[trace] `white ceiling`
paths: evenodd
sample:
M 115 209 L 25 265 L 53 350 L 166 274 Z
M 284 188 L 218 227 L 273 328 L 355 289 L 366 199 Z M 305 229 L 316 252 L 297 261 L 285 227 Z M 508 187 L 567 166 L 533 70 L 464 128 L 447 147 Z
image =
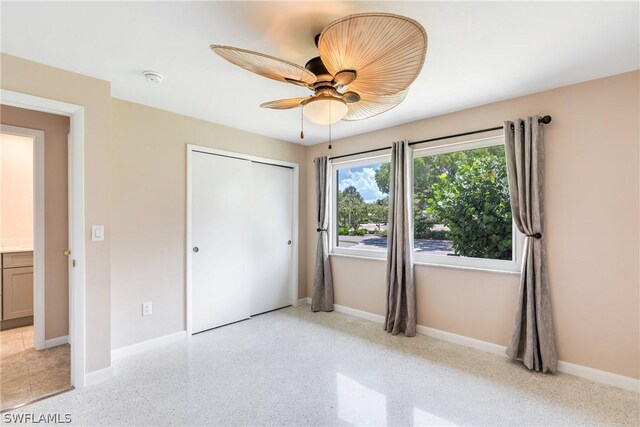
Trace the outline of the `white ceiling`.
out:
M 367 11 L 391 12 L 417 19 L 425 28 L 430 39 L 425 66 L 402 104 L 389 112 L 363 121 L 339 123 L 333 126 L 333 139 L 353 135 L 494 101 L 633 70 L 640 68 L 639 2 L 631 2 L 337 2 L 71 2 L 15 2 L 3 0 L 1 4 L 1 50 L 6 53 L 110 81 L 114 97 L 132 101 L 292 142 L 314 144 L 327 140 L 328 128 L 305 122 L 305 140 L 299 140 L 300 110 L 277 111 L 258 108 L 262 102 L 288 97 L 305 96 L 310 93 L 306 89 L 269 80 L 233 66 L 208 50 L 211 43 L 236 46 L 265 53 L 303 65 L 317 53 L 312 39 L 328 22 L 348 14 Z M 142 78 L 142 70 L 158 70 L 166 78 L 160 86 L 150 85 Z

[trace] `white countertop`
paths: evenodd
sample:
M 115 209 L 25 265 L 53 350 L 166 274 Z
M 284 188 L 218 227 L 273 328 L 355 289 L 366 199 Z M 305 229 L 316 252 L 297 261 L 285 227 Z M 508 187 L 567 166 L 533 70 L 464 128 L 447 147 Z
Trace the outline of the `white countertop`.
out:
M 2 246 L 4 247 L 0 247 L 0 254 L 8 253 L 25 252 L 33 252 L 33 248 L 28 247 L 8 246 Z

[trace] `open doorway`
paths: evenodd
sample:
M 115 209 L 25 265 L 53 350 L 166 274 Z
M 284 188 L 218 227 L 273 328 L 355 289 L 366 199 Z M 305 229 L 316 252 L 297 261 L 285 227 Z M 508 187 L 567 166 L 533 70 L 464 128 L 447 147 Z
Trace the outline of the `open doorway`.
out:
M 71 362 L 71 384 L 75 387 L 84 387 L 88 381 L 96 381 L 96 378 L 89 378 L 85 371 L 86 359 L 86 339 L 85 298 L 86 294 L 85 283 L 86 261 L 85 228 L 84 162 L 85 140 L 85 112 L 82 106 L 4 89 L 0 89 L 0 97 L 3 106 L 12 106 L 34 111 L 39 111 L 69 117 L 70 123 L 70 130 L 68 142 L 68 157 L 69 241 L 72 252 L 69 262 L 69 343 L 73 343 L 70 354 Z
M 0 395 L 1 410 L 7 410 L 71 388 L 71 352 L 69 342 L 69 268 L 68 137 L 70 125 L 68 117 L 22 109 L 3 105 L 0 153 L 0 242 L 2 275 L 0 325 L 2 372 Z

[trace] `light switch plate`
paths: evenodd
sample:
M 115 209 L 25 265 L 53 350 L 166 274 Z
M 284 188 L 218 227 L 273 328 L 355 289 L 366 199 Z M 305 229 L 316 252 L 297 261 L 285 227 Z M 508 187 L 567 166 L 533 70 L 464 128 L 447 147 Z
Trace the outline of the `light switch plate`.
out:
M 91 229 L 92 230 L 91 237 L 92 241 L 104 241 L 104 226 L 102 225 L 93 225 Z
M 148 316 L 152 314 L 152 302 L 144 302 L 142 305 L 142 316 Z

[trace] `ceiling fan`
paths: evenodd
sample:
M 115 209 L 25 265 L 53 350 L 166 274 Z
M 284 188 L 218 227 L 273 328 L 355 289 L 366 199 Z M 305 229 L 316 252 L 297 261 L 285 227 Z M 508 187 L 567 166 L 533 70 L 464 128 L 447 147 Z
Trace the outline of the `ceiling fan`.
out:
M 235 65 L 271 79 L 309 88 L 313 92 L 311 96 L 276 100 L 260 104 L 262 108 L 281 109 L 303 108 L 304 115 L 313 122 L 324 125 L 343 120 L 349 121 L 366 119 L 392 109 L 404 100 L 409 86 L 418 76 L 424 63 L 427 46 L 427 34 L 423 27 L 413 19 L 389 13 L 361 13 L 347 16 L 330 23 L 314 39 L 320 55 L 309 60 L 304 67 L 265 54 L 228 46 L 210 45 L 212 51 Z

